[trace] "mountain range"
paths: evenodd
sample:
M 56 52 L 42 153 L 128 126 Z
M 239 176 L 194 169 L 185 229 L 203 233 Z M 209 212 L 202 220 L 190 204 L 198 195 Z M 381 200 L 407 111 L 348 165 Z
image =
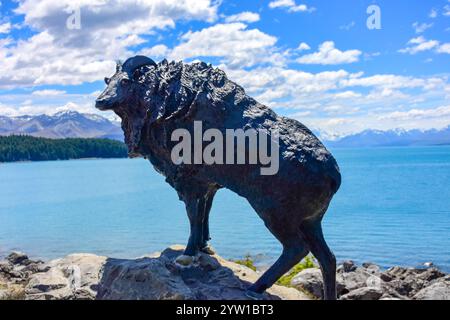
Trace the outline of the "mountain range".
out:
M 395 146 L 420 146 L 443 145 L 450 145 L 450 126 L 443 129 L 417 130 L 419 129 L 407 130 L 399 129 L 386 131 L 374 130 L 368 130 L 355 134 L 350 135 L 331 141 L 325 141 L 325 144 L 330 147 L 372 147 Z
M 0 116 L 0 135 L 28 135 L 37 137 L 54 138 L 106 138 L 123 141 L 123 133 L 120 124 L 111 121 L 101 116 L 93 114 L 84 114 L 73 111 L 63 111 L 52 115 L 20 116 L 14 117 Z
M 22 116 L 14 117 L 0 116 L 0 135 L 11 135 L 15 134 L 51 138 L 67 138 L 71 137 L 86 138 L 107 138 L 115 140 L 124 141 L 123 133 L 118 122 L 111 121 L 101 116 L 94 114 L 86 114 L 73 111 L 63 111 L 52 115 Z M 370 129 L 359 133 L 350 135 L 336 139 L 323 139 L 325 144 L 330 147 L 369 147 L 392 146 L 409 146 L 442 145 L 450 144 L 450 125 L 449 127 L 440 130 L 434 129 L 422 131 L 417 129 L 411 130 L 404 130 L 400 129 L 384 131 Z M 318 133 L 318 136 L 326 136 Z

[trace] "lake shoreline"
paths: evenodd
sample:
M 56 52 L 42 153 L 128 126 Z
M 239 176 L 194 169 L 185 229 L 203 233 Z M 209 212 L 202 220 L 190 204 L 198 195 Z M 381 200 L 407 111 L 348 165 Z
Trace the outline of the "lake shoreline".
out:
M 5 164 L 10 164 L 31 163 L 37 163 L 54 162 L 58 162 L 79 161 L 100 160 L 112 160 L 127 159 L 132 160 L 136 158 L 119 157 L 105 158 L 92 157 L 94 158 L 84 158 L 66 159 L 46 160 L 34 160 L 14 161 L 0 162 L 0 165 Z
M 420 145 L 390 146 L 375 146 L 353 147 L 329 147 L 330 150 L 344 151 L 349 150 L 362 150 L 369 149 L 367 150 L 388 149 L 402 149 L 421 148 L 450 147 L 450 144 L 437 144 L 433 145 L 431 144 L 429 145 Z M 43 160 L 31 160 L 9 161 L 0 161 L 0 165 L 2 164 L 15 163 L 28 163 L 57 162 L 76 161 L 81 160 L 85 161 L 86 160 L 111 160 L 126 159 L 133 160 L 137 158 L 121 157 L 92 157 L 90 158 L 83 158 L 65 159 Z M 112 141 L 117 141 L 116 139 Z

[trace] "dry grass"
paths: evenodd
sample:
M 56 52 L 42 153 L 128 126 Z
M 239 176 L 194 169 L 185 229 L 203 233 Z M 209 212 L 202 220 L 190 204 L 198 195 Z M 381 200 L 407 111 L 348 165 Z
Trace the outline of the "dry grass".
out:
M 4 295 L 0 296 L 0 300 L 24 300 L 25 298 L 25 289 L 23 285 L 15 284 L 10 284 L 0 281 L 0 290 L 5 291 L 6 291 L 6 295 Z

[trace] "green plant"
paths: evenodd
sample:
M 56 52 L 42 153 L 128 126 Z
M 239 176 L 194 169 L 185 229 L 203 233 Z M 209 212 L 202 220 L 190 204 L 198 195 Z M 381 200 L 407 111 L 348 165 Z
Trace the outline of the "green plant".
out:
M 287 273 L 280 278 L 277 282 L 278 285 L 287 286 L 287 287 L 291 286 L 291 282 L 292 280 L 297 274 L 306 269 L 312 268 L 316 268 L 317 266 L 312 256 L 306 256 L 301 262 L 296 265 Z
M 254 271 L 256 271 L 256 266 L 255 268 L 254 262 L 250 254 L 247 254 L 244 258 L 244 259 L 239 260 L 235 260 L 234 262 L 241 265 L 245 266 L 253 270 Z

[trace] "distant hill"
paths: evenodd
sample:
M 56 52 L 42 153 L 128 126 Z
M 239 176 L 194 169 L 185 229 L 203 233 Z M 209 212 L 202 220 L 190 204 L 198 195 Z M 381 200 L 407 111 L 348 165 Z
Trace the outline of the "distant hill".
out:
M 42 137 L 55 139 L 62 138 L 106 138 L 123 141 L 123 132 L 119 125 L 101 116 L 93 114 L 84 114 L 73 111 L 64 111 L 51 115 L 23 116 L 14 117 L 0 116 L 0 135 L 6 136 L 11 135 L 27 135 L 37 137 Z
M 13 136 L 0 136 L 0 162 L 33 161 L 65 160 L 87 158 L 127 158 L 127 146 L 122 142 L 106 139 L 80 138 L 52 139 L 27 136 Z
M 66 138 L 103 138 L 121 141 L 124 141 L 124 136 L 119 124 L 111 121 L 101 116 L 93 114 L 85 114 L 72 111 L 64 111 L 51 115 L 23 116 L 14 117 L 0 116 L 0 136 L 17 135 L 25 135 L 55 139 Z M 368 129 L 362 132 L 335 139 L 326 134 L 320 132 L 316 132 L 328 147 L 366 147 L 389 146 L 409 146 L 440 145 L 450 144 L 450 126 L 440 130 L 433 129 L 424 131 L 420 130 L 392 130 L 384 131 Z
M 330 147 L 370 147 L 393 146 L 420 146 L 443 145 L 450 145 L 450 126 L 440 130 L 435 129 L 422 131 L 423 130 L 390 130 L 386 131 L 372 130 L 366 130 L 360 133 L 351 135 L 332 141 L 325 141 L 325 144 Z

